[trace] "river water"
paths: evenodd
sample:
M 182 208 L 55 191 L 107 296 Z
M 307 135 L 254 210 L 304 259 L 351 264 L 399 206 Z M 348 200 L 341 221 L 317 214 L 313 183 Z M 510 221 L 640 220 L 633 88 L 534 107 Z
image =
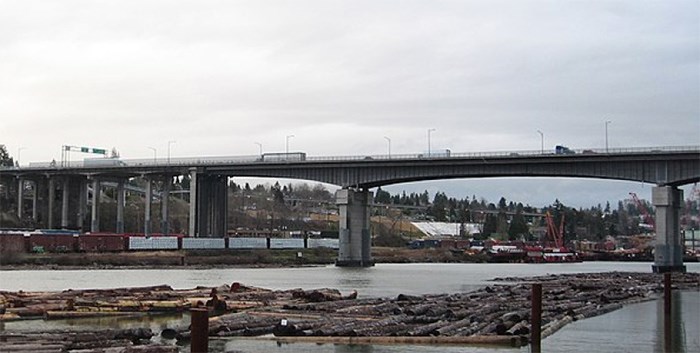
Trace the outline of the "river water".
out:
M 274 289 L 305 288 L 336 288 L 345 294 L 357 289 L 360 297 L 394 297 L 401 293 L 408 294 L 447 293 L 470 291 L 492 283 L 493 278 L 511 276 L 532 276 L 552 274 L 619 271 L 650 272 L 652 263 L 614 262 L 588 262 L 560 264 L 380 264 L 371 268 L 340 268 L 333 266 L 294 268 L 258 268 L 133 270 L 86 270 L 0 271 L 0 290 L 24 290 L 28 291 L 128 287 L 166 284 L 176 288 L 192 288 L 196 286 L 216 286 L 233 282 Z M 544 352 L 658 352 L 663 350 L 663 309 L 661 300 L 631 305 L 609 314 L 572 323 L 542 342 Z M 355 345 L 279 344 L 275 342 L 250 339 L 234 339 L 223 341 L 215 340 L 210 343 L 213 352 L 231 351 L 256 353 L 263 352 L 370 352 L 374 353 L 425 352 L 528 352 L 529 348 L 456 347 Z M 674 323 L 677 343 L 673 350 L 680 352 L 700 352 L 700 291 L 676 293 Z M 66 326 L 87 328 L 99 325 L 122 327 L 150 327 L 156 331 L 188 320 L 180 317 L 151 317 L 139 321 L 120 319 L 63 320 L 47 322 L 25 321 L 0 324 L 0 329 L 8 330 Z M 700 263 L 687 263 L 688 272 L 700 272 Z

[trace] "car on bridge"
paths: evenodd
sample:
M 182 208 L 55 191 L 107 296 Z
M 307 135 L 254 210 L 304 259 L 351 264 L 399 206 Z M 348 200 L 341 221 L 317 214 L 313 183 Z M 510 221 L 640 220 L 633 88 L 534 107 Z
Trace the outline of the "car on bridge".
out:
M 555 148 L 555 154 L 560 155 L 575 154 L 575 151 L 572 150 L 565 146 L 561 145 L 557 145 Z

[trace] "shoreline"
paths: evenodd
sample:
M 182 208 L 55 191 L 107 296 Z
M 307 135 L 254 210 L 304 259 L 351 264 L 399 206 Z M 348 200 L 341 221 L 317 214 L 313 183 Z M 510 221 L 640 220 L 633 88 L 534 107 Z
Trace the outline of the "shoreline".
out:
M 175 251 L 155 251 L 96 253 L 5 254 L 0 256 L 0 271 L 53 270 L 96 270 L 169 269 L 202 269 L 247 268 L 289 268 L 325 266 L 335 264 L 338 250 L 319 248 L 299 250 L 295 249 L 277 250 L 262 249 L 258 250 L 211 251 L 203 250 Z M 372 255 L 377 264 L 444 263 L 478 263 L 483 264 L 490 263 L 485 256 L 461 254 L 439 249 L 418 249 L 374 247 Z M 634 261 L 630 260 L 625 262 L 653 263 L 653 261 Z M 585 261 L 586 262 L 611 262 L 607 260 Z M 533 265 L 549 265 L 547 263 Z

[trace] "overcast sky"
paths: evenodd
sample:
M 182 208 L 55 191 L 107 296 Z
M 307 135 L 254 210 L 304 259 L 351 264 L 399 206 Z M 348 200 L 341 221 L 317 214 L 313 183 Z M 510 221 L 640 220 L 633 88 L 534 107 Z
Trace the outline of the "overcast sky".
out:
M 258 155 L 260 143 L 264 152 L 282 152 L 287 148 L 313 155 L 386 154 L 390 145 L 393 154 L 426 152 L 429 128 L 432 149 L 450 148 L 453 152 L 540 150 L 542 130 L 546 150 L 560 143 L 576 149 L 604 148 L 606 120 L 609 148 L 700 145 L 700 1 L 406 1 L 176 1 L 18 1 L 0 0 L 0 141 L 15 158 L 21 148 L 21 162 L 60 160 L 62 145 L 116 148 L 124 158 L 152 158 L 154 147 L 162 158 L 170 145 L 172 156 Z M 587 206 L 627 197 L 631 190 L 648 199 L 651 186 L 634 183 L 561 179 L 499 179 L 446 181 L 393 186 L 389 190 L 443 190 L 456 197 L 478 195 L 496 202 L 501 195 L 538 206 L 558 198 L 573 205 Z

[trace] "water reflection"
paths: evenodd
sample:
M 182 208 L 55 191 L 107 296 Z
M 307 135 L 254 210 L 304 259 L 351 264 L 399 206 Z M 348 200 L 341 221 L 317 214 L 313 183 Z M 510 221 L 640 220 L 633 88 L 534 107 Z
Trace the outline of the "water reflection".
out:
M 374 351 L 373 346 L 369 345 L 335 345 L 334 348 L 334 352 L 337 353 L 373 353 Z
M 671 352 L 683 353 L 687 352 L 686 341 L 687 343 L 686 324 L 684 316 L 684 308 L 683 293 L 679 291 L 672 291 L 671 318 L 670 317 L 671 328 L 671 341 L 669 347 Z M 657 325 L 655 345 L 655 351 L 660 352 L 669 351 L 664 348 L 666 348 L 664 306 L 664 300 L 663 297 L 657 300 L 656 311 L 656 321 Z M 693 335 L 693 339 L 697 339 L 697 335 Z M 696 309 L 695 314 L 699 313 Z

